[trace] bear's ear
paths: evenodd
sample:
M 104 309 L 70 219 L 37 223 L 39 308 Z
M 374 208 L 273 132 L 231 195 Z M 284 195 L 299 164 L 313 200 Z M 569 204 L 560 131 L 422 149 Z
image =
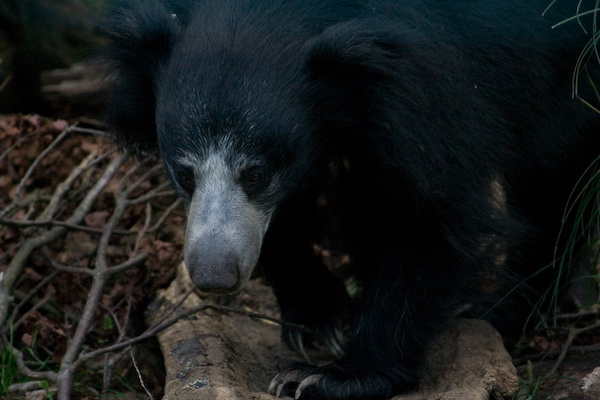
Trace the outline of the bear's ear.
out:
M 359 76 L 371 78 L 384 77 L 389 74 L 390 68 L 401 56 L 404 45 L 397 33 L 390 29 L 380 29 L 373 26 L 377 21 L 365 20 L 354 20 L 334 25 L 327 29 L 323 33 L 309 41 L 306 46 L 308 55 L 307 64 L 310 72 L 317 78 L 325 78 L 342 80 L 355 78 Z
M 305 56 L 308 80 L 306 100 L 319 120 L 323 120 L 322 116 L 341 127 L 356 124 L 361 117 L 372 114 L 375 107 L 386 108 L 385 99 L 396 99 L 400 90 L 406 95 L 407 91 L 419 96 L 420 89 L 417 80 L 427 72 L 419 69 L 430 69 L 426 61 L 419 54 L 419 48 L 425 38 L 411 26 L 388 24 L 368 19 L 359 19 L 336 24 L 308 42 L 305 47 Z
M 130 2 L 128 4 L 113 10 L 102 23 L 100 30 L 111 42 L 105 54 L 104 60 L 114 78 L 106 114 L 107 123 L 113 132 L 118 143 L 135 152 L 157 151 L 157 141 L 155 120 L 156 90 L 156 81 L 162 64 L 168 60 L 179 30 L 177 17 L 160 4 L 153 2 Z

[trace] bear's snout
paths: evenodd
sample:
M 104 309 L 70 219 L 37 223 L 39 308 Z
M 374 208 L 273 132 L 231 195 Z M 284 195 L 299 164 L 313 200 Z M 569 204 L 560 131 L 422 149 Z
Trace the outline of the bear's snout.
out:
M 242 282 L 240 279 L 240 258 L 232 252 L 223 252 L 216 249 L 205 249 L 208 251 L 190 251 L 185 258 L 185 263 L 193 283 L 199 289 L 204 291 L 223 292 L 232 292 L 239 288 Z

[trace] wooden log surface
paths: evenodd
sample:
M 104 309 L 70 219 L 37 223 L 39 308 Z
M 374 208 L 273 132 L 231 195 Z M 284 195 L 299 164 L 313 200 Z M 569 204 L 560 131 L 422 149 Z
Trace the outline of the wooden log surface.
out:
M 159 334 L 158 339 L 164 356 L 167 375 L 164 399 L 257 400 L 275 400 L 265 392 L 271 380 L 290 360 L 302 360 L 280 343 L 278 324 L 244 315 L 207 310 L 179 322 Z M 440 336 L 430 348 L 428 354 L 428 374 L 422 379 L 417 392 L 395 397 L 394 400 L 470 400 L 509 399 L 519 386 L 516 371 L 498 333 L 485 321 L 462 319 Z M 277 317 L 276 303 L 270 289 L 258 280 L 253 280 L 243 291 L 235 296 L 210 297 L 202 298 L 193 293 L 182 305 L 188 309 L 207 303 L 216 303 L 243 311 Z M 149 322 L 155 321 L 192 286 L 182 265 L 176 280 L 165 290 L 161 292 L 147 314 Z

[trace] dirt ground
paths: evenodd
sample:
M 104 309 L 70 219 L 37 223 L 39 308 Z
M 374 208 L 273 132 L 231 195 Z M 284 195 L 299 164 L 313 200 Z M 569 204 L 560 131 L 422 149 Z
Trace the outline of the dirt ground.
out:
M 278 311 L 271 290 L 256 279 L 238 295 L 213 298 L 191 295 L 183 305 L 187 308 L 204 308 L 157 334 L 165 365 L 151 363 L 157 350 L 145 345 L 137 349 L 150 355 L 138 359 L 140 372 L 157 398 L 164 392 L 165 399 L 274 399 L 265 392 L 271 380 L 292 359 L 303 361 L 281 344 L 278 324 L 258 315 L 278 318 Z M 438 399 L 474 400 L 485 399 L 600 399 L 600 331 L 596 328 L 580 336 L 555 375 L 548 379 L 542 378 L 554 366 L 558 352 L 565 343 L 565 333 L 545 334 L 525 340 L 526 352 L 518 355 L 518 378 L 498 334 L 488 325 L 479 321 L 463 321 L 446 333 L 430 351 L 430 373 L 421 383 L 419 392 L 396 398 L 405 400 Z M 44 369 L 53 369 L 59 365 L 73 330 L 73 324 L 86 301 L 90 280 L 84 276 L 65 272 L 56 274 L 49 263 L 50 258 L 79 268 L 90 268 L 97 244 L 97 230 L 101 230 L 106 222 L 107 210 L 114 206 L 111 191 L 98 198 L 98 202 L 79 227 L 68 232 L 65 237 L 33 256 L 14 287 L 18 302 L 13 305 L 13 320 L 20 323 L 12 335 L 13 345 L 25 350 L 29 364 L 44 359 Z M 133 337 L 145 329 L 142 317 L 147 304 L 146 322 L 167 317 L 167 308 L 191 288 L 180 272 L 171 284 L 181 256 L 185 217 L 181 210 L 170 215 L 156 232 L 137 241 L 119 235 L 107 255 L 116 262 L 123 259 L 133 246 L 151 254 L 145 265 L 115 276 L 107 286 L 97 313 L 97 320 L 86 341 L 86 347 L 95 348 L 120 339 L 116 328 L 106 324 L 112 319 L 126 326 L 128 337 Z M 7 206 L 31 163 L 71 121 L 47 119 L 34 115 L 0 116 L 0 208 Z M 24 194 L 39 195 L 39 202 L 44 204 L 77 163 L 93 151 L 103 152 L 107 145 L 104 137 L 80 136 L 67 139 L 47 157 L 23 185 Z M 6 224 L 0 226 L 0 272 L 4 271 L 25 237 L 45 228 L 21 228 Z M 120 231 L 140 228 L 148 211 L 146 203 L 131 208 L 119 227 Z M 101 398 L 100 375 L 81 375 L 78 387 L 93 387 L 97 394 L 77 394 L 77 398 Z M 15 222 L 27 217 L 35 210 L 31 209 L 14 214 Z M 153 203 L 155 209 L 165 210 L 173 199 Z M 323 355 L 313 351 L 310 358 L 317 363 L 327 361 Z M 76 205 L 84 189 L 77 189 L 71 201 Z M 66 203 L 57 218 L 68 214 L 72 206 Z M 113 375 L 126 376 L 124 369 L 115 369 Z M 25 394 L 16 392 L 8 398 L 24 398 Z M 15 375 L 9 383 L 20 381 L 24 376 Z M 98 127 L 88 120 L 83 126 Z M 513 396 L 518 381 L 521 385 L 519 391 Z M 144 396 L 142 387 L 133 389 Z M 134 371 L 129 360 L 128 374 Z M 597 317 L 592 315 L 590 325 Z

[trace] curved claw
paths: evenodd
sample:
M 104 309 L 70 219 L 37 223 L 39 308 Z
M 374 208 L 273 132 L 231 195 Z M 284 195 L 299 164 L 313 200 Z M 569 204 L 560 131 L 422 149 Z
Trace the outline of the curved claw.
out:
M 288 334 L 288 338 L 287 342 L 293 350 L 299 353 L 308 363 L 312 363 L 312 362 L 305 349 L 304 342 L 304 337 L 302 333 L 303 332 L 291 331 Z
M 340 358 L 344 355 L 344 351 L 343 350 L 340 342 L 337 336 L 338 335 L 329 335 L 327 338 L 327 347 L 328 349 L 335 357 Z
M 296 390 L 294 396 L 295 399 L 299 399 L 302 393 L 303 392 L 301 391 L 310 386 L 317 385 L 319 381 L 323 378 L 323 374 L 315 374 L 307 377 L 301 381 Z
M 295 370 L 284 371 L 276 375 L 272 380 L 270 384 L 268 389 L 268 393 L 276 397 L 280 397 L 286 384 L 293 382 L 301 382 L 305 380 L 306 374 L 299 370 L 293 369 Z
M 342 358 L 345 353 L 342 346 L 345 342 L 345 338 L 341 327 L 325 327 L 320 329 L 315 329 L 310 333 L 301 330 L 293 329 L 284 329 L 282 338 L 290 349 L 299 354 L 309 364 L 313 363 L 306 350 L 308 348 L 319 348 L 328 352 L 336 358 Z
M 345 336 L 342 330 L 338 327 L 337 327 L 335 328 L 334 329 L 334 333 L 336 340 L 337 338 L 338 343 L 344 343 L 345 341 Z
M 283 372 L 278 374 L 271 381 L 267 391 L 268 393 L 277 397 L 281 397 L 280 396 L 285 380 L 282 379 Z
M 343 344 L 345 343 L 345 339 L 341 329 L 336 327 L 325 331 L 317 337 L 319 347 L 323 348 L 336 358 L 342 358 L 345 353 L 343 349 Z
M 297 400 L 306 398 L 313 399 L 360 399 L 364 398 L 375 399 L 391 398 L 395 392 L 404 391 L 415 388 L 417 381 L 417 374 L 406 374 L 400 377 L 389 377 L 379 371 L 364 368 L 360 361 L 358 363 L 350 366 L 338 363 L 334 363 L 321 367 L 316 367 L 298 364 L 293 366 L 277 375 L 269 385 L 269 393 L 278 397 L 283 395 L 292 396 Z

